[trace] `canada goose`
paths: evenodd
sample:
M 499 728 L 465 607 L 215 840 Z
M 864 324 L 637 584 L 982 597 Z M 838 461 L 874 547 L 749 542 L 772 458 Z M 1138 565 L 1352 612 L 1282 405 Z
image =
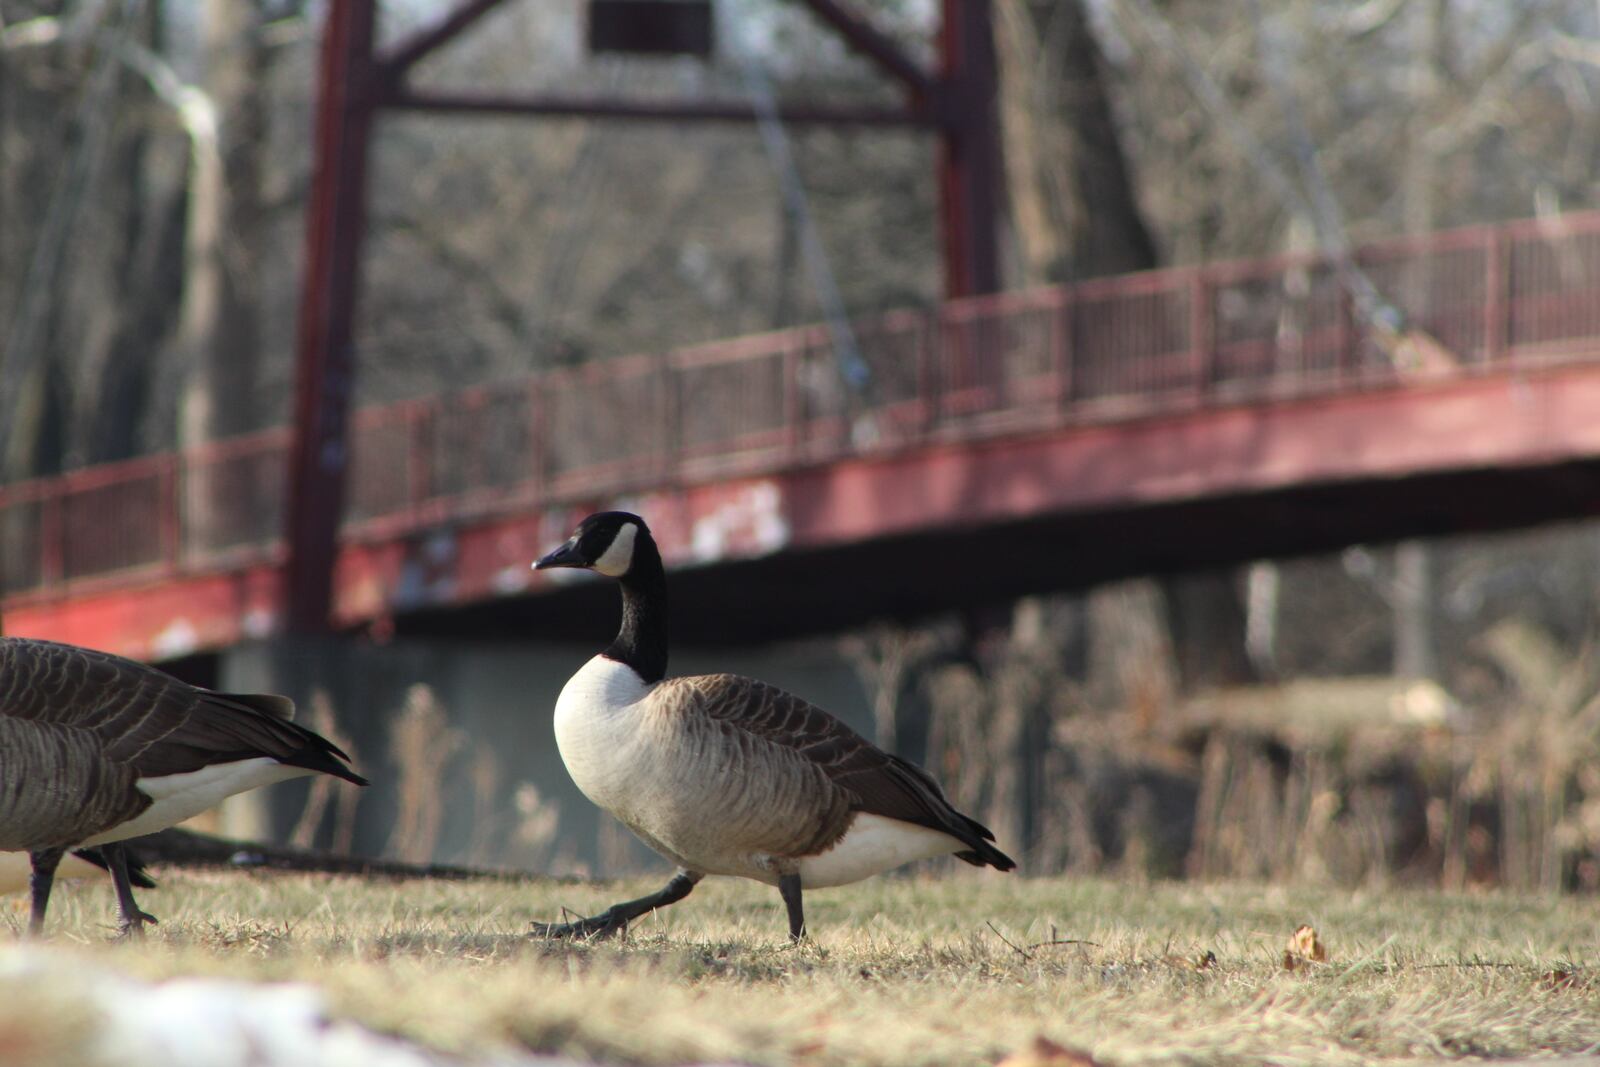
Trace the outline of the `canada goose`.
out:
M 171 826 L 213 807 L 228 795 L 319 771 L 365 786 L 366 781 L 346 766 L 347 756 L 324 738 L 290 721 L 294 703 L 282 696 L 225 694 L 197 688 L 138 662 L 76 646 L 0 636 L 0 850 L 29 852 L 32 870 L 30 934 L 40 932 L 56 868 L 68 848 L 100 845 L 116 888 L 123 933 L 138 936 L 149 917 L 135 905 L 124 840 Z
M 932 776 L 918 766 L 877 748 L 830 714 L 769 684 L 727 673 L 665 679 L 668 652 L 666 582 L 660 554 L 643 519 L 627 512 L 603 512 L 586 517 L 569 540 L 534 563 L 535 568 L 586 568 L 617 579 L 622 591 L 622 623 L 615 641 L 568 680 L 555 706 L 554 727 L 562 759 L 581 791 L 681 869 L 655 894 L 615 905 L 599 915 L 561 924 L 534 923 L 536 936 L 611 936 L 641 914 L 683 899 L 706 874 L 743 876 L 777 886 L 787 910 L 791 939 L 804 935 L 802 890 L 851 883 L 914 860 L 951 853 L 974 865 L 1010 871 L 1016 864 L 995 847 L 991 831 L 953 808 Z

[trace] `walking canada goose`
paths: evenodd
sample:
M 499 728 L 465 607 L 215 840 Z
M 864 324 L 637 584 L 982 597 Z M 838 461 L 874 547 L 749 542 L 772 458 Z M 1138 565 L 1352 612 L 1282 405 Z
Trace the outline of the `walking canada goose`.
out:
M 67 849 L 98 845 L 114 880 L 123 934 L 142 935 L 142 923 L 154 920 L 136 907 L 124 840 L 168 827 L 214 807 L 228 795 L 319 771 L 363 786 L 367 782 L 346 765 L 347 755 L 320 736 L 292 722 L 293 702 L 282 696 L 217 693 L 195 687 L 138 662 L 72 645 L 0 636 L 0 851 L 28 851 L 32 867 L 30 934 L 40 932 L 56 868 Z
M 603 512 L 585 518 L 569 540 L 537 561 L 534 568 L 581 567 L 618 579 L 622 594 L 622 624 L 615 641 L 568 680 L 555 706 L 554 728 L 563 760 L 579 790 L 680 868 L 669 884 L 654 894 L 615 905 L 598 915 L 562 924 L 534 923 L 536 936 L 609 936 L 648 911 L 680 901 L 707 874 L 743 876 L 777 886 L 787 910 L 791 939 L 804 936 L 802 890 L 851 883 L 911 861 L 951 853 L 969 863 L 1009 872 L 1016 864 L 992 844 L 992 832 L 953 808 L 934 779 L 924 769 L 877 748 L 830 714 L 769 684 L 729 674 L 665 678 L 668 655 L 666 581 L 660 554 L 643 519 L 627 512 Z

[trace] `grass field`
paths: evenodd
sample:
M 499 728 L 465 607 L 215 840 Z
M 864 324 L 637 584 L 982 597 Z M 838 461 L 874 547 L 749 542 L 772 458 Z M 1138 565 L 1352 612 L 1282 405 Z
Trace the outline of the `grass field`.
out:
M 812 942 L 790 947 L 777 892 L 754 884 L 709 879 L 687 901 L 638 923 L 624 943 L 536 943 L 521 935 L 530 920 L 558 917 L 563 906 L 586 913 L 655 884 L 584 885 L 367 881 L 345 878 L 167 870 L 140 902 L 162 920 L 143 945 L 111 943 L 113 907 L 109 887 L 93 884 L 57 890 L 49 926 L 52 953 L 146 979 L 192 974 L 313 982 L 326 991 L 335 1014 L 439 1050 L 478 1056 L 513 1048 L 625 1063 L 890 1064 L 993 1063 L 1042 1035 L 1107 1063 L 1351 1063 L 1371 1060 L 1580 1052 L 1600 1041 L 1600 904 L 1590 899 L 1303 889 L 992 877 L 886 879 L 807 895 Z M 0 969 L 0 1045 L 31 1027 L 67 1026 L 71 989 L 44 990 Z M 1328 948 L 1329 962 L 1284 969 L 1284 945 L 1300 923 L 1313 924 Z

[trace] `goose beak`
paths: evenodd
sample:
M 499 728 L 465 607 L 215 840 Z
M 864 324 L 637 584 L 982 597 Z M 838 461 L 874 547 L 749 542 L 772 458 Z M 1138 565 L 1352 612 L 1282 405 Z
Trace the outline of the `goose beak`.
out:
M 532 567 L 536 570 L 561 567 L 586 568 L 591 565 L 580 554 L 574 541 L 568 541 L 537 560 Z

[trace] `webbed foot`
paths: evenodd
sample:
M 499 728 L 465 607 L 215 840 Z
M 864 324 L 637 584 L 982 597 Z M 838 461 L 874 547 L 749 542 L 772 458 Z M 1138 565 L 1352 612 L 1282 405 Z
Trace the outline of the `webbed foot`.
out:
M 531 922 L 530 936 L 545 939 L 583 939 L 604 940 L 627 932 L 628 918 L 614 913 L 614 909 L 609 909 L 599 915 L 562 923 Z

